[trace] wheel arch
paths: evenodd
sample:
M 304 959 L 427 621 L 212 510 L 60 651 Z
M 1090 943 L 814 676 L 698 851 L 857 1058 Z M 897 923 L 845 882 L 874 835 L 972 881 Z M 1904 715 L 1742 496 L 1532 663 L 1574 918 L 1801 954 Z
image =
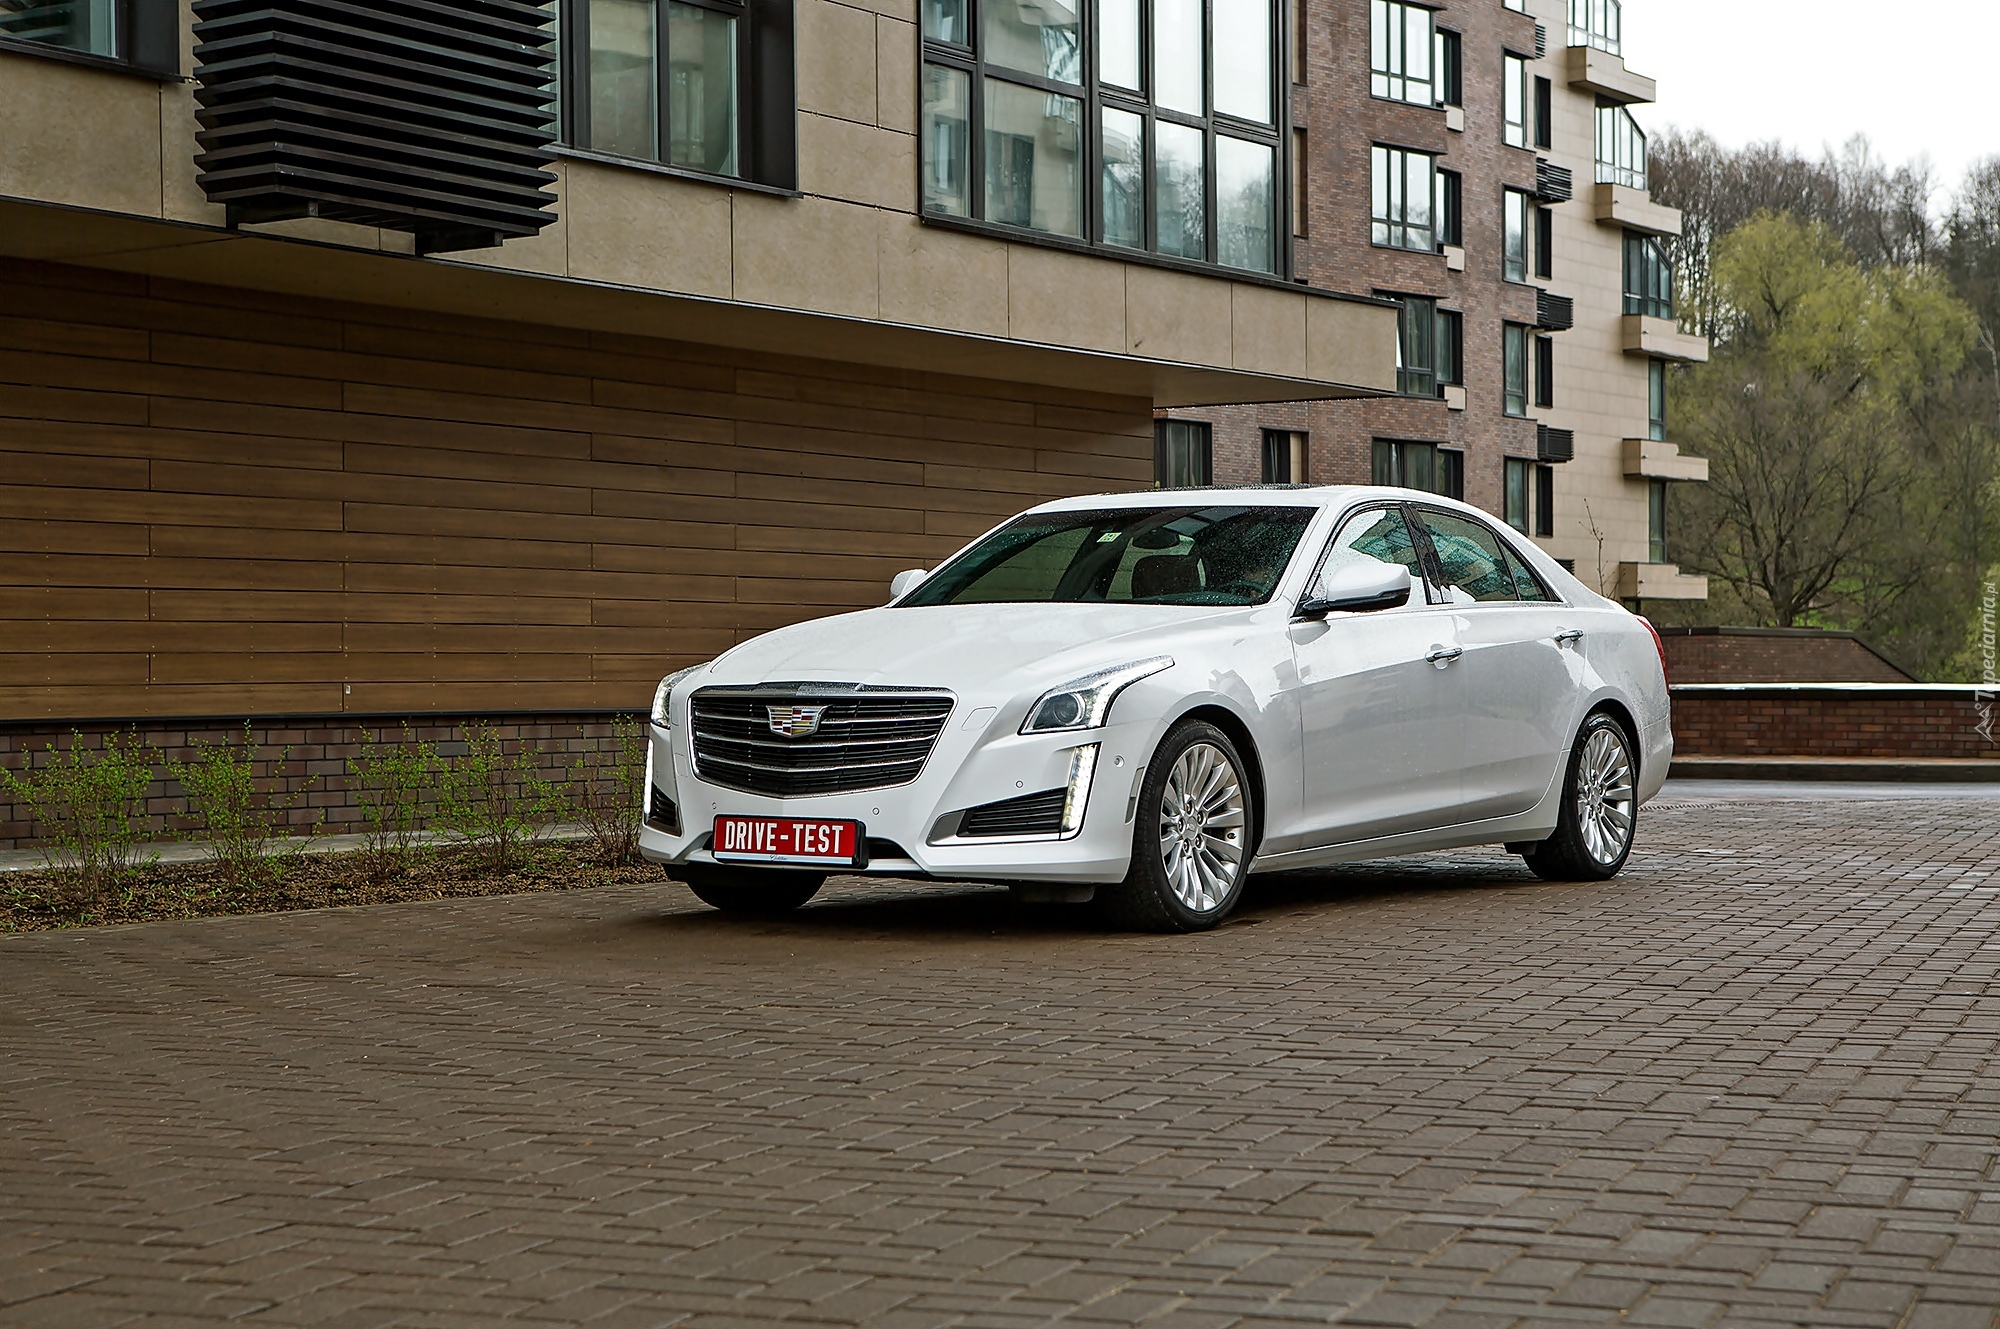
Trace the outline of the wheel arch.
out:
M 1266 796 L 1266 781 L 1262 758 L 1249 726 L 1236 713 L 1224 706 L 1209 703 L 1195 706 L 1175 716 L 1165 730 L 1170 733 L 1182 723 L 1192 720 L 1209 723 L 1227 735 L 1245 761 L 1246 767 L 1244 774 L 1251 784 L 1254 797 L 1253 804 L 1252 842 L 1248 847 L 1248 855 L 1253 858 L 1261 843 L 1264 827 Z
M 1640 729 L 1629 707 L 1617 697 L 1604 697 L 1593 704 L 1579 723 L 1577 734 L 1580 738 L 1582 729 L 1595 714 L 1607 714 L 1618 724 L 1628 741 L 1634 766 L 1633 776 L 1635 784 L 1641 775 L 1645 758 Z

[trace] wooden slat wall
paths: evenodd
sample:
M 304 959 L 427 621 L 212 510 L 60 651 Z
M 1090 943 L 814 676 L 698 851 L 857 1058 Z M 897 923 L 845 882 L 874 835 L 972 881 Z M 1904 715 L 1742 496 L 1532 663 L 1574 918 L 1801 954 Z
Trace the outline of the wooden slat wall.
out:
M 42 264 L 0 262 L 0 719 L 640 706 L 660 674 L 784 622 L 881 602 L 894 572 L 934 561 L 1007 514 L 1054 496 L 1144 486 L 1151 474 L 1150 403 L 568 330 L 310 301 Z

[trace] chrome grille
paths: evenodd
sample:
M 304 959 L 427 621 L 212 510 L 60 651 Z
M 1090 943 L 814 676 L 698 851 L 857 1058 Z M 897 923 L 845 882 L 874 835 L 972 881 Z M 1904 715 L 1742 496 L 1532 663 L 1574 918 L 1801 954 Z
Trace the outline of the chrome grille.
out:
M 919 775 L 951 711 L 954 698 L 941 691 L 866 687 L 772 685 L 753 689 L 702 689 L 690 698 L 692 746 L 696 772 L 710 783 L 771 796 L 802 796 L 866 790 L 909 783 Z M 771 728 L 769 707 L 824 706 L 816 733 L 799 737 L 783 737 Z

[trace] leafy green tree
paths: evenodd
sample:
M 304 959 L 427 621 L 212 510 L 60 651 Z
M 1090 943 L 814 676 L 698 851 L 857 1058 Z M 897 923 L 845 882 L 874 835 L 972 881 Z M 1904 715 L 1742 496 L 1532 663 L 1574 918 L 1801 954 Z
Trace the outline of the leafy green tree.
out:
M 1716 241 L 1708 277 L 1717 348 L 1712 362 L 1675 377 L 1676 419 L 1689 449 L 1710 458 L 1710 483 L 1685 496 L 1685 528 L 1701 533 L 1688 561 L 1726 585 L 1738 600 L 1778 627 L 1831 622 L 1867 624 L 1906 599 L 1934 571 L 1941 498 L 1924 461 L 1939 419 L 1948 413 L 1956 375 L 1978 339 L 1977 320 L 1939 276 L 1915 267 L 1885 264 L 1863 269 L 1825 223 L 1802 223 L 1789 214 L 1763 212 Z

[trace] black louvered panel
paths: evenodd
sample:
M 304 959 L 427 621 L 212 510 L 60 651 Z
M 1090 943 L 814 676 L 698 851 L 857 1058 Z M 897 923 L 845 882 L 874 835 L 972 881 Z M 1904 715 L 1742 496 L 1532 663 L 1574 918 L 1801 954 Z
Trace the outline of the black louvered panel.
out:
M 695 693 L 690 702 L 692 744 L 697 774 L 712 783 L 778 797 L 848 792 L 904 784 L 918 777 L 954 704 L 948 693 L 869 692 L 836 693 L 758 689 L 739 692 L 705 690 Z M 816 732 L 793 738 L 772 728 L 771 707 L 823 706 Z
M 1558 166 L 1544 159 L 1538 159 L 1536 166 L 1536 192 L 1538 197 L 1546 202 L 1557 203 L 1569 201 L 1573 196 L 1573 174 L 1569 169 Z
M 1060 834 L 1068 795 L 1067 790 L 1059 788 L 974 807 L 963 814 L 957 834 L 965 838 Z
M 1545 25 L 1538 22 L 1535 26 L 1534 54 L 1536 59 L 1540 59 L 1546 56 L 1548 48 L 1548 31 Z
M 385 0 L 367 5 L 330 0 L 196 0 L 195 13 L 199 183 L 211 201 L 228 205 L 232 224 L 313 216 L 412 232 L 420 252 L 480 247 L 535 233 L 554 220 L 552 185 L 554 37 L 552 11 L 524 0 Z
M 1574 303 L 1572 299 L 1537 289 L 1537 327 L 1547 331 L 1556 332 L 1570 330 L 1574 325 Z
M 1550 463 L 1566 463 L 1574 458 L 1574 434 L 1572 430 L 1556 428 L 1545 425 L 1538 425 L 1538 460 Z

